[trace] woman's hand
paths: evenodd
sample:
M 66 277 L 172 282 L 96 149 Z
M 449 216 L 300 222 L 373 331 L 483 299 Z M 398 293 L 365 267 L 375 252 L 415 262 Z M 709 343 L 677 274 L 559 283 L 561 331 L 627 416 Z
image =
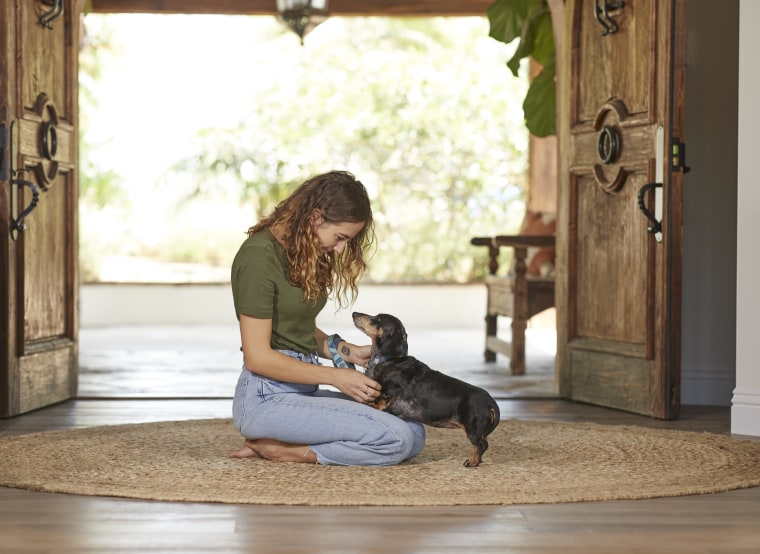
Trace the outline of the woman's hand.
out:
M 381 385 L 360 372 L 353 369 L 343 368 L 335 368 L 331 377 L 331 385 L 337 388 L 342 392 L 359 402 L 367 404 L 373 402 L 379 397 L 381 389 Z

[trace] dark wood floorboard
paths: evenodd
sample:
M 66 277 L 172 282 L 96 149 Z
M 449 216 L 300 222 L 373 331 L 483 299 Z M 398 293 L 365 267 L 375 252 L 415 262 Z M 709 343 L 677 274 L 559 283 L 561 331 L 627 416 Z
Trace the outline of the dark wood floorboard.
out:
M 453 553 L 598 554 L 604 553 L 725 554 L 757 554 L 760 550 L 760 488 L 708 495 L 633 501 L 516 506 L 460 506 L 427 508 L 262 506 L 159 502 L 41 493 L 0 487 L 0 553 L 184 553 L 381 553 L 438 554 Z M 88 377 L 91 395 L 13 418 L 0 419 L 0 435 L 139 422 L 229 417 L 231 404 L 226 383 L 219 385 L 219 373 L 199 371 L 159 371 L 148 363 L 134 377 L 125 372 L 148 359 L 160 359 L 163 368 L 184 364 L 165 363 L 168 353 L 155 354 L 168 343 L 165 335 L 152 336 L 164 346 L 138 348 L 131 343 L 126 356 L 115 354 L 124 342 L 95 341 L 101 347 L 86 359 L 100 361 Z M 503 418 L 626 424 L 730 434 L 729 408 L 684 407 L 681 420 L 667 422 L 548 397 L 525 398 L 506 392 L 504 365 L 490 366 L 443 356 L 436 360 L 459 377 L 479 383 L 498 395 Z M 213 380 L 220 395 L 202 395 Z M 171 388 L 180 374 L 191 386 Z M 120 361 L 109 373 L 109 363 L 99 363 L 110 358 Z M 209 360 L 208 356 L 191 354 L 184 359 Z

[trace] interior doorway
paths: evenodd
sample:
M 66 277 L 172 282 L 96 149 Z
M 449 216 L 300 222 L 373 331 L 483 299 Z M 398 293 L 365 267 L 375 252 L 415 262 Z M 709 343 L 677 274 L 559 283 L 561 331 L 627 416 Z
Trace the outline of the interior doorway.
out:
M 218 257 L 216 266 L 193 262 L 158 263 L 143 256 L 118 255 L 103 242 L 99 243 L 111 256 L 97 280 L 82 287 L 79 397 L 230 397 L 240 363 L 236 323 L 228 317 L 216 318 L 212 312 L 225 305 L 224 276 L 253 214 L 243 202 L 232 203 L 234 207 L 212 204 L 220 198 L 204 197 L 183 215 L 181 226 L 171 230 L 170 223 L 176 218 L 177 199 L 170 195 L 179 189 L 195 194 L 190 183 L 167 180 L 158 188 L 150 186 L 167 175 L 167 160 L 194 151 L 197 128 L 232 127 L 242 115 L 242 106 L 250 106 L 256 78 L 239 66 L 250 57 L 244 55 L 237 60 L 236 69 L 220 67 L 218 60 L 246 48 L 224 42 L 219 34 L 221 53 L 207 52 L 208 58 L 199 59 L 200 55 L 176 40 L 171 49 L 179 74 L 167 69 L 172 63 L 159 63 L 155 73 L 126 72 L 129 79 L 120 85 L 122 98 L 114 102 L 118 119 L 104 118 L 116 131 L 114 152 L 99 148 L 95 154 L 109 161 L 111 170 L 126 161 L 126 187 L 132 195 L 144 188 L 137 219 L 127 218 L 119 229 L 113 215 L 116 203 L 100 214 L 89 213 L 81 218 L 101 240 L 109 229 L 121 236 L 133 236 L 153 242 L 154 251 L 159 249 L 157 238 L 173 233 L 192 236 L 191 245 L 209 243 Z M 482 313 L 461 325 L 442 328 L 419 327 L 417 356 L 441 370 L 463 372 L 461 377 L 500 390 L 503 395 L 541 396 L 554 395 L 554 354 L 546 320 L 536 326 L 535 341 L 528 332 L 528 358 L 534 360 L 534 373 L 520 378 L 507 378 L 508 359 L 500 359 L 494 364 L 482 363 L 483 338 Z M 166 306 L 163 311 L 177 313 L 190 305 L 197 313 L 162 321 L 147 317 L 151 286 L 160 291 L 162 285 L 175 289 L 216 289 L 209 300 L 186 300 L 183 308 Z M 105 305 L 113 316 L 138 307 L 147 315 L 143 321 L 129 317 L 97 326 L 87 317 L 93 301 L 99 312 Z M 145 94 L 152 128 L 134 127 L 124 105 L 137 99 Z M 203 25 L 196 16 L 152 16 L 160 27 L 168 27 L 170 18 L 178 18 L 190 25 L 189 36 L 199 36 Z M 223 27 L 231 37 L 229 20 L 241 26 L 238 33 L 242 37 L 249 18 L 224 17 Z M 129 287 L 142 289 L 140 300 L 120 302 Z M 143 19 L 135 25 L 143 37 L 162 34 L 157 31 L 148 33 Z M 139 48 L 157 57 L 157 50 L 144 40 Z M 498 65 L 505 85 L 514 79 L 502 65 Z M 162 131 L 173 128 L 180 130 L 180 138 L 167 138 Z M 501 123 L 497 132 L 502 136 L 513 124 Z M 116 296 L 104 296 L 104 291 L 122 286 Z M 139 151 L 128 153 L 126 142 L 141 146 Z M 316 41 L 325 26 L 306 39 Z M 193 87 L 201 91 L 200 97 L 190 97 Z M 240 74 L 247 80 L 235 82 L 234 74 Z M 515 119 L 521 124 L 518 101 Z M 111 101 L 101 94 L 100 105 Z M 231 238 L 226 242 L 217 242 L 220 236 Z M 204 36 L 217 36 L 204 28 Z M 510 232 L 507 224 L 497 231 Z M 202 116 L 200 107 L 211 107 Z M 520 225 L 518 214 L 511 225 Z M 99 134 L 104 143 L 111 137 Z M 283 37 L 297 43 L 296 36 Z M 304 54 L 296 48 L 294 58 Z M 455 343 L 456 349 L 441 348 Z M 307 126 L 310 117 L 301 117 Z M 131 41 L 124 46 L 132 50 Z

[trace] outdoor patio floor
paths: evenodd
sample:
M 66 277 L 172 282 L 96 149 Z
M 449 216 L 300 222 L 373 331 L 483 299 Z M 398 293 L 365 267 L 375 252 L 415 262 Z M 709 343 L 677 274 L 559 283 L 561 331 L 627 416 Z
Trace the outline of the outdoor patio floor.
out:
M 237 325 L 173 325 L 169 326 L 128 326 L 84 328 L 80 330 L 80 366 L 78 398 L 231 398 L 242 363 Z M 529 328 L 526 335 L 527 375 L 512 377 L 509 373 L 509 359 L 500 355 L 494 363 L 483 362 L 484 335 L 478 328 L 445 329 L 422 329 L 408 329 L 410 353 L 433 368 L 484 388 L 497 398 L 550 398 L 556 396 L 554 369 L 556 336 L 554 328 Z M 367 338 L 355 329 L 336 330 L 346 339 L 359 344 L 367 343 Z

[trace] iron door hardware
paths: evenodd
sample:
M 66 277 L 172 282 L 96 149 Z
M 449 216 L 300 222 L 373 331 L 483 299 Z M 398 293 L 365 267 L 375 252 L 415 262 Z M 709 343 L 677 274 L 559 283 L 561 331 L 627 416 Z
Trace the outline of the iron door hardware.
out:
M 604 164 L 610 164 L 616 161 L 619 155 L 620 139 L 618 132 L 613 126 L 607 125 L 601 129 L 598 137 L 597 150 L 600 161 Z
M 11 217 L 11 234 L 12 238 L 16 239 L 15 232 L 22 232 L 26 229 L 26 225 L 23 222 L 26 217 L 32 212 L 37 205 L 39 200 L 39 192 L 37 187 L 33 182 L 22 179 L 11 179 L 11 185 L 15 185 L 21 187 L 28 187 L 32 192 L 32 199 L 29 203 L 16 218 Z
M 64 8 L 64 0 L 41 0 L 42 3 L 51 6 L 49 10 L 39 16 L 39 21 L 40 25 L 48 29 L 52 29 L 52 22 L 63 14 Z
M 646 216 L 650 223 L 647 229 L 648 232 L 654 234 L 656 241 L 661 243 L 663 239 L 662 231 L 663 209 L 663 191 L 665 156 L 665 146 L 664 127 L 660 125 L 656 129 L 654 145 L 655 151 L 655 182 L 643 185 L 639 191 L 638 196 L 638 206 L 640 211 Z M 652 210 L 647 209 L 645 198 L 645 194 L 652 189 L 654 193 L 654 206 Z
M 605 36 L 619 32 L 619 24 L 612 17 L 609 12 L 609 11 L 621 9 L 625 6 L 625 2 L 621 1 L 607 2 L 607 0 L 599 0 L 595 0 L 594 7 L 594 16 L 598 23 L 603 27 L 602 36 Z
M 26 169 L 13 169 L 14 160 L 13 147 L 13 131 L 15 122 L 11 122 L 10 126 L 7 130 L 4 125 L 0 125 L 0 180 L 4 180 L 2 176 L 10 177 L 9 181 L 10 187 L 9 217 L 11 239 L 16 240 L 19 233 L 24 231 L 26 227 L 24 220 L 36 207 L 39 201 L 39 190 L 36 184 L 29 180 L 20 177 Z M 15 217 L 15 212 L 18 205 L 18 190 L 29 188 L 32 194 L 32 198 L 28 205 Z M 8 163 L 4 163 L 6 151 L 8 154 Z M 14 186 L 19 187 L 14 195 Z
M 644 184 L 638 192 L 638 206 L 641 212 L 646 216 L 651 224 L 646 228 L 648 232 L 654 234 L 657 242 L 662 242 L 663 192 L 664 170 L 664 130 L 661 125 L 657 130 L 655 140 L 656 182 Z M 670 171 L 678 171 L 689 172 L 690 168 L 685 163 L 685 145 L 677 138 L 672 138 L 670 142 Z M 646 193 L 654 189 L 654 211 L 649 210 L 646 205 L 645 198 Z
M 681 142 L 679 138 L 674 137 L 671 141 L 671 168 L 674 172 L 683 170 L 684 174 L 689 172 L 691 168 L 685 164 L 685 150 L 686 148 L 685 143 Z
M 662 221 L 657 219 L 654 213 L 647 208 L 644 197 L 649 190 L 662 188 L 662 183 L 647 183 L 640 188 L 638 195 L 638 206 L 641 211 L 647 218 L 651 222 L 647 229 L 648 232 L 656 235 L 662 233 Z

